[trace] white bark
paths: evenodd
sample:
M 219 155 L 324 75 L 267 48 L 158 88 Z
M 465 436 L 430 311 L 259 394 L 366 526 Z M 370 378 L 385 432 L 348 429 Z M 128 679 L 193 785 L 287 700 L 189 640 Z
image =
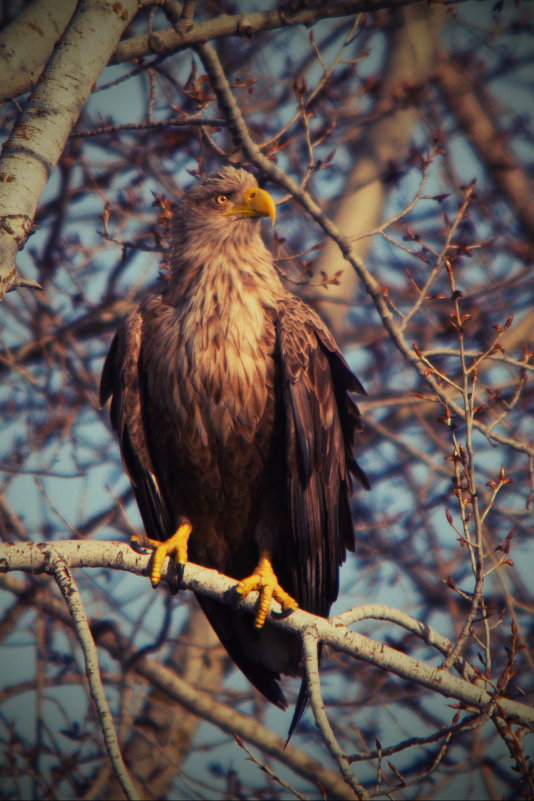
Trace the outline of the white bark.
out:
M 5 291 L 22 283 L 15 264 L 16 255 L 30 233 L 38 203 L 52 170 L 60 157 L 70 133 L 98 77 L 113 53 L 124 29 L 137 10 L 140 0 L 123 0 L 119 3 L 111 0 L 81 0 L 60 44 L 56 49 L 5 147 L 0 164 L 0 301 Z
M 48 553 L 51 557 L 49 561 L 51 571 L 54 576 L 72 616 L 74 627 L 84 655 L 86 674 L 91 695 L 96 708 L 107 752 L 113 769 L 123 791 L 129 801 L 139 801 L 141 797 L 134 785 L 124 762 L 120 749 L 118 737 L 109 705 L 106 697 L 100 672 L 96 646 L 93 639 L 83 603 L 75 580 L 68 566 L 56 552 L 49 548 Z
M 311 632 L 321 641 L 335 648 L 395 674 L 404 679 L 418 684 L 449 698 L 453 698 L 475 709 L 485 710 L 494 706 L 496 715 L 513 717 L 515 721 L 534 728 L 534 708 L 505 698 L 494 699 L 492 685 L 486 682 L 481 673 L 473 682 L 458 677 L 446 670 L 434 667 L 385 645 L 350 630 L 336 619 L 330 620 L 297 610 L 287 617 L 270 616 L 270 621 L 279 627 L 302 634 Z M 139 554 L 128 545 L 114 542 L 61 541 L 52 543 L 9 543 L 0 545 L 0 572 L 19 570 L 35 573 L 51 572 L 50 562 L 58 553 L 69 567 L 107 567 L 147 575 L 150 556 Z M 188 563 L 185 569 L 183 585 L 189 589 L 227 603 L 229 591 L 235 588 L 235 581 L 212 570 Z M 254 593 L 239 602 L 239 607 L 254 612 L 258 594 Z M 162 575 L 163 580 L 169 580 L 175 572 L 166 558 Z
M 39 77 L 56 43 L 71 18 L 76 6 L 76 0 L 37 0 L 27 7 L 8 25 L 0 33 L 0 102 L 13 98 L 31 89 Z

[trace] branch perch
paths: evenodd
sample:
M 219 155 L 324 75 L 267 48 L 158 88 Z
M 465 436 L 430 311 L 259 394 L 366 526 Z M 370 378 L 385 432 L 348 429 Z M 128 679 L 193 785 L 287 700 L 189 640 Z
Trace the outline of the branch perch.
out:
M 444 670 L 426 664 L 379 642 L 349 630 L 345 625 L 310 614 L 297 609 L 288 617 L 280 617 L 273 613 L 269 616 L 270 623 L 303 636 L 306 631 L 315 632 L 318 640 L 352 656 L 389 671 L 402 678 L 416 683 L 449 698 L 454 698 L 470 708 L 485 710 L 490 706 L 501 716 L 512 718 L 519 723 L 534 728 L 534 708 L 507 698 L 495 697 L 491 684 L 477 671 L 475 682 L 471 683 Z M 150 555 L 136 553 L 129 544 L 103 541 L 89 542 L 75 540 L 54 543 L 54 549 L 70 568 L 109 568 L 122 570 L 139 575 L 149 576 Z M 19 570 L 36 574 L 50 572 L 48 555 L 50 543 L 26 543 L 0 544 L 0 572 Z M 233 603 L 235 580 L 201 566 L 186 563 L 182 587 L 229 604 Z M 254 613 L 257 597 L 255 592 L 239 602 L 239 608 Z M 163 565 L 162 580 L 170 581 L 176 574 L 168 558 Z

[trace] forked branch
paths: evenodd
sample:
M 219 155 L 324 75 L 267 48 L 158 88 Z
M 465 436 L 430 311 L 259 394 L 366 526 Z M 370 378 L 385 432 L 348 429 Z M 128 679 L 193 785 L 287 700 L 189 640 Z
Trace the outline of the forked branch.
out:
M 389 671 L 402 678 L 416 683 L 449 698 L 453 698 L 470 708 L 485 710 L 489 707 L 502 717 L 513 717 L 518 723 L 534 727 L 534 708 L 499 696 L 490 682 L 478 671 L 473 668 L 474 676 L 472 682 L 458 677 L 445 670 L 434 667 L 383 644 L 350 630 L 338 619 L 328 620 L 297 609 L 288 616 L 281 616 L 274 612 L 270 616 L 270 623 L 303 636 L 307 632 L 315 633 L 318 640 L 352 656 Z M 20 570 L 36 574 L 50 572 L 50 549 L 59 554 L 69 567 L 108 568 L 123 570 L 139 575 L 149 575 L 150 556 L 135 552 L 128 544 L 113 542 L 62 541 L 53 543 L 21 543 L 0 545 L 0 571 Z M 235 604 L 235 581 L 213 570 L 187 563 L 182 586 L 227 604 Z M 254 611 L 257 598 L 254 592 L 239 602 L 239 608 L 250 612 Z M 162 581 L 169 581 L 175 577 L 174 568 L 167 559 L 163 566 Z

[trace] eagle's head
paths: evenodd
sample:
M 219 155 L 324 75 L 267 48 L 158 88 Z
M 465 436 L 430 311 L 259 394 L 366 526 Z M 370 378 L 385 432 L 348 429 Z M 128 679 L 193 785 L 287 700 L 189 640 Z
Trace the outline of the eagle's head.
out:
M 223 282 L 221 268 L 237 268 L 240 275 L 248 271 L 258 280 L 262 274 L 267 282 L 278 284 L 279 280 L 274 269 L 272 257 L 265 245 L 257 221 L 263 217 L 269 217 L 274 224 L 277 209 L 271 195 L 259 186 L 255 177 L 249 171 L 231 166 L 226 166 L 213 174 L 204 176 L 181 196 L 175 206 L 170 254 L 171 275 L 177 288 L 177 297 L 186 292 L 191 280 L 196 284 L 201 271 L 205 277 L 209 275 Z M 222 291 L 220 283 L 216 291 Z
M 203 177 L 178 200 L 174 211 L 175 233 L 181 238 L 199 237 L 224 238 L 235 235 L 239 229 L 249 229 L 251 222 L 262 217 L 269 217 L 274 224 L 276 213 L 276 206 L 270 194 L 259 186 L 255 177 L 249 171 L 231 166 L 226 166 L 215 173 Z

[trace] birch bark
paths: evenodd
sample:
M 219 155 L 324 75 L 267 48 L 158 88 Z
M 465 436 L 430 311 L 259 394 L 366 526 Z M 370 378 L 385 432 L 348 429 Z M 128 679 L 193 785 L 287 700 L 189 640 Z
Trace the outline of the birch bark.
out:
M 75 0 L 55 0 L 54 4 L 47 0 L 36 0 L 26 8 L 0 32 L 0 102 L 13 98 L 31 89 L 39 77 L 55 45 L 71 18 L 76 6 Z
M 94 87 L 95 82 L 112 55 L 126 26 L 139 8 L 139 0 L 123 0 L 119 3 L 108 0 L 81 0 L 72 20 L 43 73 L 4 149 L 0 164 L 0 301 L 6 291 L 21 285 L 23 280 L 15 264 L 16 253 L 22 248 L 31 232 L 38 203 L 54 167 L 60 158 L 69 135 Z

